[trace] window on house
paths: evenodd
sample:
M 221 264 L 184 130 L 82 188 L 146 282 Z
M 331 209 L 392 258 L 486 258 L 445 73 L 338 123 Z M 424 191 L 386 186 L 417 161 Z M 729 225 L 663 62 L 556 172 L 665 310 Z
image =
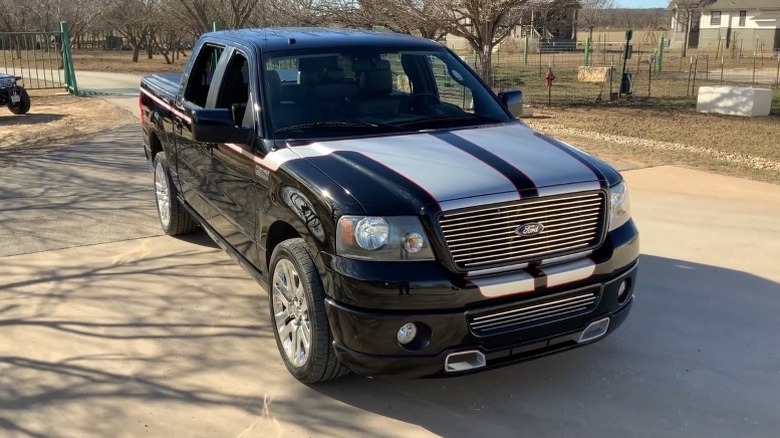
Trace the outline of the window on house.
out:
M 719 11 L 713 11 L 711 12 L 710 25 L 713 26 L 720 26 L 721 22 L 721 12 Z
M 746 24 L 746 11 L 740 11 L 739 14 L 739 25 L 740 27 L 744 27 Z

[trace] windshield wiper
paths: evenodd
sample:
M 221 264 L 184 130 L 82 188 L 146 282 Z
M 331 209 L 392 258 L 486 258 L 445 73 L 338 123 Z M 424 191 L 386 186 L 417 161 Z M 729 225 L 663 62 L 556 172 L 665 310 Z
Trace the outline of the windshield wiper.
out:
M 493 123 L 501 123 L 502 120 L 487 116 L 478 115 L 476 114 L 465 113 L 463 114 L 453 114 L 440 116 L 429 118 L 422 118 L 395 124 L 395 126 L 406 127 L 412 127 L 422 125 L 435 124 L 443 122 L 449 123 L 458 122 L 470 122 Z
M 274 135 L 285 132 L 318 129 L 332 129 L 355 128 L 369 128 L 373 129 L 386 127 L 397 130 L 399 128 L 389 125 L 382 125 L 374 123 L 362 121 L 318 121 L 316 122 L 304 123 L 288 126 L 274 131 Z

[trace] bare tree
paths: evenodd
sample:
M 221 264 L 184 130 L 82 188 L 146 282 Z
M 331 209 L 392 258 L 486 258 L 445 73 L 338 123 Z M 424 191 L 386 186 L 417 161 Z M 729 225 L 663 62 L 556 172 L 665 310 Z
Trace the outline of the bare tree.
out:
M 592 40 L 594 28 L 600 26 L 604 18 L 605 10 L 613 8 L 614 4 L 612 0 L 580 0 L 581 8 L 578 14 L 578 20 L 580 25 L 588 30 L 588 37 Z
M 492 78 L 492 56 L 493 48 L 510 35 L 512 31 L 522 18 L 524 7 L 531 5 L 542 6 L 548 2 L 541 0 L 441 0 L 438 3 L 438 10 L 447 20 L 447 30 L 452 34 L 464 38 L 477 55 L 478 61 L 477 69 L 479 73 L 486 82 L 490 83 Z
M 155 18 L 160 11 L 160 4 L 159 0 L 124 0 L 116 5 L 106 13 L 106 20 L 107 24 L 113 27 L 118 33 L 124 37 L 126 41 L 133 49 L 132 58 L 132 62 L 138 62 L 141 49 L 146 47 L 149 43 L 150 35 Z
M 352 21 L 351 25 L 362 27 L 380 26 L 396 32 L 417 35 L 434 40 L 441 40 L 447 33 L 448 18 L 442 11 L 440 4 L 441 0 L 357 0 L 357 6 L 353 8 L 350 14 Z

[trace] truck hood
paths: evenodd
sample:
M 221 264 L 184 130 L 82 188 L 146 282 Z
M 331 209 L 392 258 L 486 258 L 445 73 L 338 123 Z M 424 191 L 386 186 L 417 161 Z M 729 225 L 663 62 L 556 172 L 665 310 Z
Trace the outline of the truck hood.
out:
M 525 198 L 596 189 L 620 182 L 620 176 L 608 165 L 581 151 L 532 130 L 518 122 L 498 126 L 365 138 L 317 142 L 288 148 L 298 158 L 305 159 L 332 179 L 361 204 L 368 214 L 418 214 L 426 210 L 450 210 Z

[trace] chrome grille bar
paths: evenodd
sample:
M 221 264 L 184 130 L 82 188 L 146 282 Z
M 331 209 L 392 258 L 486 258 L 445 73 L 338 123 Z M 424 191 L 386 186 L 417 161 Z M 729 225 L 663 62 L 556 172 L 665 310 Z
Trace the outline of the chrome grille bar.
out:
M 606 195 L 602 190 L 538 199 L 521 200 L 514 203 L 444 214 L 439 217 L 439 226 L 455 264 L 460 269 L 477 269 L 509 263 L 523 262 L 555 257 L 594 248 L 600 242 L 606 219 Z M 528 223 L 541 223 L 545 229 L 538 234 L 529 236 L 520 236 L 514 231 L 518 226 Z
M 517 306 L 505 310 L 501 309 L 471 317 L 469 323 L 471 330 L 478 335 L 488 335 L 494 332 L 531 325 L 543 321 L 551 321 L 570 317 L 587 312 L 593 307 L 597 300 L 597 296 L 595 290 L 591 290 L 560 298 L 551 297 L 548 301 L 539 303 L 538 301 L 531 305 Z

